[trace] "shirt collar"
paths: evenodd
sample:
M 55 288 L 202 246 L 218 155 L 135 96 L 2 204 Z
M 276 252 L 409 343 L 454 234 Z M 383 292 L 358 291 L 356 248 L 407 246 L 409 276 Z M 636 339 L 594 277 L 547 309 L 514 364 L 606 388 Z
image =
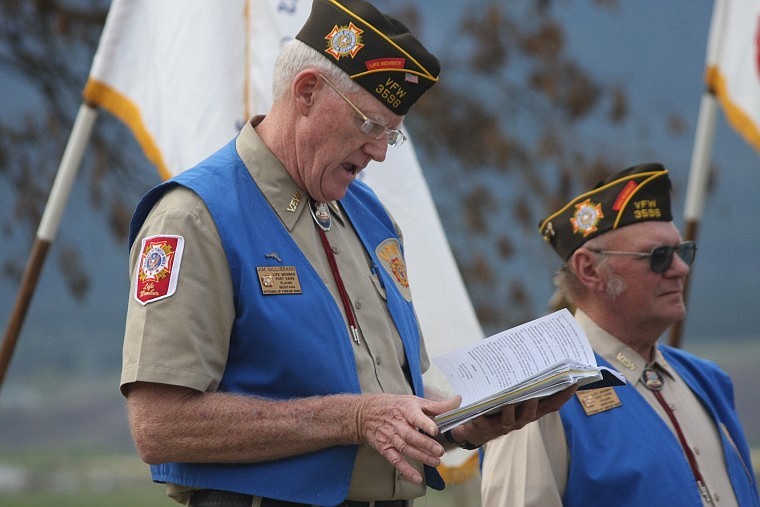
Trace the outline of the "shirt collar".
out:
M 255 116 L 243 126 L 236 141 L 236 148 L 249 173 L 254 180 L 273 209 L 287 229 L 292 232 L 295 225 L 304 212 L 308 214 L 308 194 L 297 185 L 280 161 L 273 155 L 253 128 L 265 117 L 261 116 Z M 336 201 L 328 203 L 334 217 L 343 225 L 344 219 Z
M 599 326 L 584 312 L 580 309 L 576 309 L 575 317 L 581 327 L 586 334 L 594 351 L 608 362 L 617 370 L 624 374 L 628 382 L 634 384 L 639 380 L 645 368 L 654 365 L 669 376 L 674 377 L 671 368 L 657 346 L 655 349 L 655 359 L 650 365 L 636 352 L 614 336 L 610 334 Z

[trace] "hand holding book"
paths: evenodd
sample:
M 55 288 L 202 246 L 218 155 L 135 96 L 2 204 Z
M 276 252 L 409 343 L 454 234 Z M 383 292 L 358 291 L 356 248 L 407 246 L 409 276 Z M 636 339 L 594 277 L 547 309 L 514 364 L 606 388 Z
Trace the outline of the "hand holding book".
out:
M 564 309 L 496 334 L 476 343 L 433 359 L 434 363 L 446 377 L 454 391 L 462 396 L 462 406 L 435 418 L 440 430 L 444 432 L 478 416 L 498 411 L 503 405 L 551 395 L 578 383 L 581 389 L 604 387 L 625 384 L 625 378 L 618 372 L 598 365 L 588 340 L 568 310 Z

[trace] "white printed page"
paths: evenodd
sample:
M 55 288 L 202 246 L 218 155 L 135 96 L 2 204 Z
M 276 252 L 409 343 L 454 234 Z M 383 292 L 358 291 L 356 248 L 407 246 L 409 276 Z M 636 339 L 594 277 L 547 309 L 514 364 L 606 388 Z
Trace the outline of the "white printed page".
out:
M 447 378 L 455 392 L 462 395 L 464 406 L 497 393 L 562 362 L 569 361 L 596 367 L 596 361 L 588 340 L 568 310 L 564 309 L 496 334 L 479 342 L 433 359 L 435 364 Z

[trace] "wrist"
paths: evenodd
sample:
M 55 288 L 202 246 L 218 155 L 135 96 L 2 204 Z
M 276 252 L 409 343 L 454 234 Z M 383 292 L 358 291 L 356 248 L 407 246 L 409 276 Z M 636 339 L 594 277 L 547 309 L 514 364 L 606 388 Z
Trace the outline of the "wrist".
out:
M 481 446 L 472 443 L 468 441 L 459 441 L 455 439 L 452 433 L 452 430 L 448 430 L 443 433 L 443 437 L 446 442 L 453 445 L 463 449 L 470 450 L 478 449 Z

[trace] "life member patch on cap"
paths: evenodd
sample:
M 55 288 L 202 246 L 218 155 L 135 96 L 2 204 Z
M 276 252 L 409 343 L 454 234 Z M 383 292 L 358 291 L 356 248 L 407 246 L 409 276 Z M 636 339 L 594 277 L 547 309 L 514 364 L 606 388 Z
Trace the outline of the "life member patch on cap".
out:
M 137 273 L 134 296 L 139 303 L 143 305 L 169 297 L 175 293 L 177 286 L 184 245 L 184 237 L 175 235 L 157 235 L 144 238 L 141 245 L 141 252 L 136 269 Z
M 389 238 L 380 243 L 376 248 L 375 252 L 382 266 L 391 276 L 393 282 L 406 301 L 411 302 L 411 292 L 407 275 L 407 271 L 405 262 L 399 241 L 394 238 Z

